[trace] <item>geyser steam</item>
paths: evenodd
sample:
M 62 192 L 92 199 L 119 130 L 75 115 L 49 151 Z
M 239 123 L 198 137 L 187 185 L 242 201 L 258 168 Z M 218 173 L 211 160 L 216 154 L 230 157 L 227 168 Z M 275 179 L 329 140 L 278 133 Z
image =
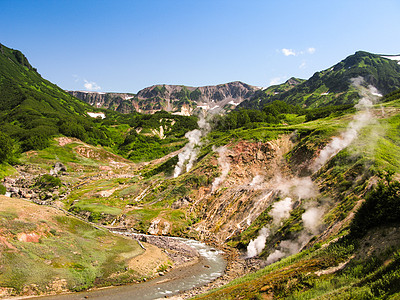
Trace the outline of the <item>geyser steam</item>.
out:
M 229 162 L 226 154 L 227 150 L 228 149 L 224 146 L 225 147 L 219 147 L 217 148 L 213 147 L 213 151 L 218 153 L 219 154 L 218 161 L 219 165 L 221 168 L 221 175 L 215 179 L 212 185 L 212 193 L 215 192 L 218 187 L 226 178 L 229 172 L 230 168 L 230 162 Z
M 259 232 L 259 234 L 257 238 L 253 240 L 248 244 L 247 251 L 247 257 L 250 258 L 255 256 L 261 253 L 261 252 L 264 248 L 265 247 L 266 239 L 269 235 L 270 231 L 268 227 L 263 227 Z
M 360 111 L 349 124 L 345 132 L 344 132 L 338 137 L 334 137 L 329 144 L 326 145 L 321 151 L 318 157 L 311 166 L 311 170 L 314 172 L 318 171 L 324 164 L 339 152 L 350 145 L 355 140 L 358 135 L 360 130 L 372 121 L 372 115 L 369 109 L 377 99 L 381 95 L 376 88 L 370 85 L 367 88 L 362 85 L 364 81 L 362 77 L 359 77 L 351 79 L 352 84 L 357 88 L 362 96 L 355 108 Z
M 264 248 L 268 236 L 275 232 L 281 226 L 283 221 L 289 218 L 295 202 L 292 198 L 296 198 L 297 200 L 315 198 L 318 194 L 318 188 L 310 177 L 296 177 L 288 179 L 278 175 L 269 184 L 274 186 L 275 190 L 279 191 L 284 195 L 290 195 L 290 197 L 286 197 L 282 200 L 274 203 L 269 214 L 272 218 L 272 224 L 264 227 L 260 230 L 257 238 L 249 243 L 247 249 L 247 257 L 250 258 L 260 254 Z M 300 250 L 311 238 L 313 235 L 317 234 L 320 227 L 321 219 L 324 210 L 322 206 L 321 207 L 309 206 L 303 214 L 302 218 L 304 229 L 296 239 L 281 242 L 279 246 L 267 259 L 268 264 L 274 262 L 285 256 L 293 254 Z
M 273 204 L 273 207 L 270 212 L 270 215 L 273 219 L 273 225 L 280 225 L 283 220 L 288 218 L 292 209 L 292 199 L 288 197 Z M 265 246 L 266 240 L 269 235 L 271 230 L 270 230 L 269 226 L 264 226 L 259 232 L 258 237 L 250 242 L 247 247 L 247 257 L 250 258 L 255 256 L 261 253 Z
M 195 161 L 199 151 L 199 146 L 201 146 L 201 138 L 208 133 L 210 129 L 210 125 L 208 124 L 203 116 L 200 116 L 198 123 L 199 129 L 192 130 L 186 133 L 185 136 L 189 141 L 185 146 L 182 152 L 178 156 L 178 162 L 174 170 L 174 177 L 176 178 L 181 174 L 186 162 L 186 172 L 190 171 Z

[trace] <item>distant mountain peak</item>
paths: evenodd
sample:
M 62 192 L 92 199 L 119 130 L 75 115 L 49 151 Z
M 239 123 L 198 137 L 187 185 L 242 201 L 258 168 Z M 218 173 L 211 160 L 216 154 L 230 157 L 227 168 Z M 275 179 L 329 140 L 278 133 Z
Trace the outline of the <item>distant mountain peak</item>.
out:
M 366 51 L 358 51 L 350 55 L 328 69 L 316 72 L 307 80 L 302 80 L 292 77 L 283 84 L 270 87 L 258 93 L 248 101 L 241 103 L 242 107 L 261 109 L 265 105 L 276 100 L 280 100 L 295 105 L 300 105 L 304 107 L 318 107 L 330 105 L 353 104 L 357 103 L 360 97 L 358 90 L 352 84 L 351 78 L 363 77 L 365 86 L 371 85 L 384 95 L 400 88 L 400 55 L 381 55 L 370 53 Z
M 72 95 L 88 103 L 97 107 L 104 107 L 126 113 L 134 111 L 145 113 L 153 113 L 157 111 L 163 110 L 178 114 L 190 115 L 198 108 L 206 109 L 213 109 L 217 108 L 227 110 L 233 109 L 243 101 L 249 99 L 257 91 L 262 89 L 239 81 L 235 81 L 222 84 L 196 87 L 181 85 L 177 85 L 159 84 L 144 88 L 136 94 L 130 94 L 129 98 L 126 93 L 112 93 L 98 94 L 74 91 L 67 91 Z

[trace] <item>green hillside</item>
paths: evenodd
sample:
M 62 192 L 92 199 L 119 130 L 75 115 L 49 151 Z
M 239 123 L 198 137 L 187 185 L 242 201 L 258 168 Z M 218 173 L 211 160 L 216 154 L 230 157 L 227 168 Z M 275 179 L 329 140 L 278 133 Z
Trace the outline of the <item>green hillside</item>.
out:
M 240 107 L 261 109 L 265 105 L 276 100 L 281 100 L 294 105 L 299 105 L 312 108 L 331 105 L 354 104 L 358 99 L 358 93 L 354 86 L 352 86 L 351 79 L 359 77 L 363 77 L 365 86 L 372 85 L 383 95 L 400 88 L 400 66 L 396 61 L 384 58 L 380 55 L 370 53 L 362 51 L 359 51 L 354 54 L 349 56 L 337 64 L 325 70 L 315 73 L 311 78 L 296 85 L 292 88 L 287 90 L 283 88 L 278 89 L 274 87 L 275 92 L 271 93 L 268 89 L 256 95 L 251 99 L 241 103 Z M 285 82 L 281 87 L 288 86 Z
M 111 150 L 135 161 L 144 161 L 164 156 L 170 152 L 178 149 L 185 140 L 183 136 L 188 131 L 197 127 L 195 117 L 174 116 L 168 113 L 160 113 L 152 116 L 135 113 L 125 115 L 112 111 L 96 109 L 72 96 L 54 84 L 42 78 L 35 68 L 31 66 L 28 60 L 20 51 L 11 49 L 0 44 L 0 149 L 0 162 L 13 162 L 17 153 L 32 150 L 39 150 L 50 146 L 50 138 L 61 135 L 77 138 L 89 144 L 106 146 Z M 102 112 L 107 117 L 104 119 L 95 119 L 88 116 L 87 112 Z M 163 136 L 160 135 L 160 126 L 163 127 Z

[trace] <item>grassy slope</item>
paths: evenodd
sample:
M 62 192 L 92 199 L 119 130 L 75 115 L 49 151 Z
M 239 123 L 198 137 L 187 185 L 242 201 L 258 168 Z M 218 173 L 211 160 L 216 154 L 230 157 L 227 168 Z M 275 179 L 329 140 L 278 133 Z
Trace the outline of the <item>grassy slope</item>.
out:
M 0 236 L 0 286 L 6 295 L 27 294 L 36 294 L 65 291 L 65 290 L 76 291 L 91 287 L 125 283 L 140 280 L 147 275 L 128 268 L 128 261 L 144 252 L 136 241 L 111 234 L 107 231 L 97 229 L 73 217 L 68 216 L 54 208 L 41 206 L 21 200 L 0 196 L 0 221 L 1 225 Z

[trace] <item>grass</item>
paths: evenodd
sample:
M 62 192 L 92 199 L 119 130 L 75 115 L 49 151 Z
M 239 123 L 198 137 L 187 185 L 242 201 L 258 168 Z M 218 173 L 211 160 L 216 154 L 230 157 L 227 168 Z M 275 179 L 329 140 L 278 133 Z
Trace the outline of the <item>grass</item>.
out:
M 391 295 L 397 295 L 400 291 L 398 283 L 400 276 L 398 265 L 400 261 L 398 250 L 392 249 L 380 254 L 380 257 L 372 256 L 368 258 L 351 262 L 343 270 L 318 276 L 315 271 L 335 266 L 347 260 L 353 253 L 357 252 L 357 244 L 353 242 L 346 242 L 342 240 L 322 249 L 314 248 L 284 259 L 259 271 L 234 280 L 220 288 L 194 298 L 199 299 L 263 299 L 268 296 L 274 299 L 294 299 L 298 300 L 313 299 L 386 299 Z M 386 264 L 381 263 L 388 260 Z
M 54 211 L 29 203 L 25 203 L 21 200 L 14 199 L 15 207 L 8 203 L 9 208 L 2 207 L 0 211 L 0 219 L 2 231 L 2 235 L 16 250 L 7 247 L 1 249 L 0 264 L 1 268 L 0 281 L 2 287 L 12 288 L 13 294 L 17 295 L 27 289 L 36 289 L 38 294 L 51 289 L 52 282 L 56 279 L 65 279 L 68 290 L 77 291 L 91 287 L 125 283 L 141 279 L 142 275 L 133 270 L 128 270 L 128 260 L 144 252 L 136 241 L 118 236 L 112 235 L 106 231 L 96 229 L 90 225 L 75 218 L 63 215 Z M 40 237 L 38 242 L 25 242 L 16 238 L 19 233 L 34 233 Z M 25 209 L 35 210 L 34 216 L 25 213 Z M 39 222 L 36 215 L 42 217 Z

